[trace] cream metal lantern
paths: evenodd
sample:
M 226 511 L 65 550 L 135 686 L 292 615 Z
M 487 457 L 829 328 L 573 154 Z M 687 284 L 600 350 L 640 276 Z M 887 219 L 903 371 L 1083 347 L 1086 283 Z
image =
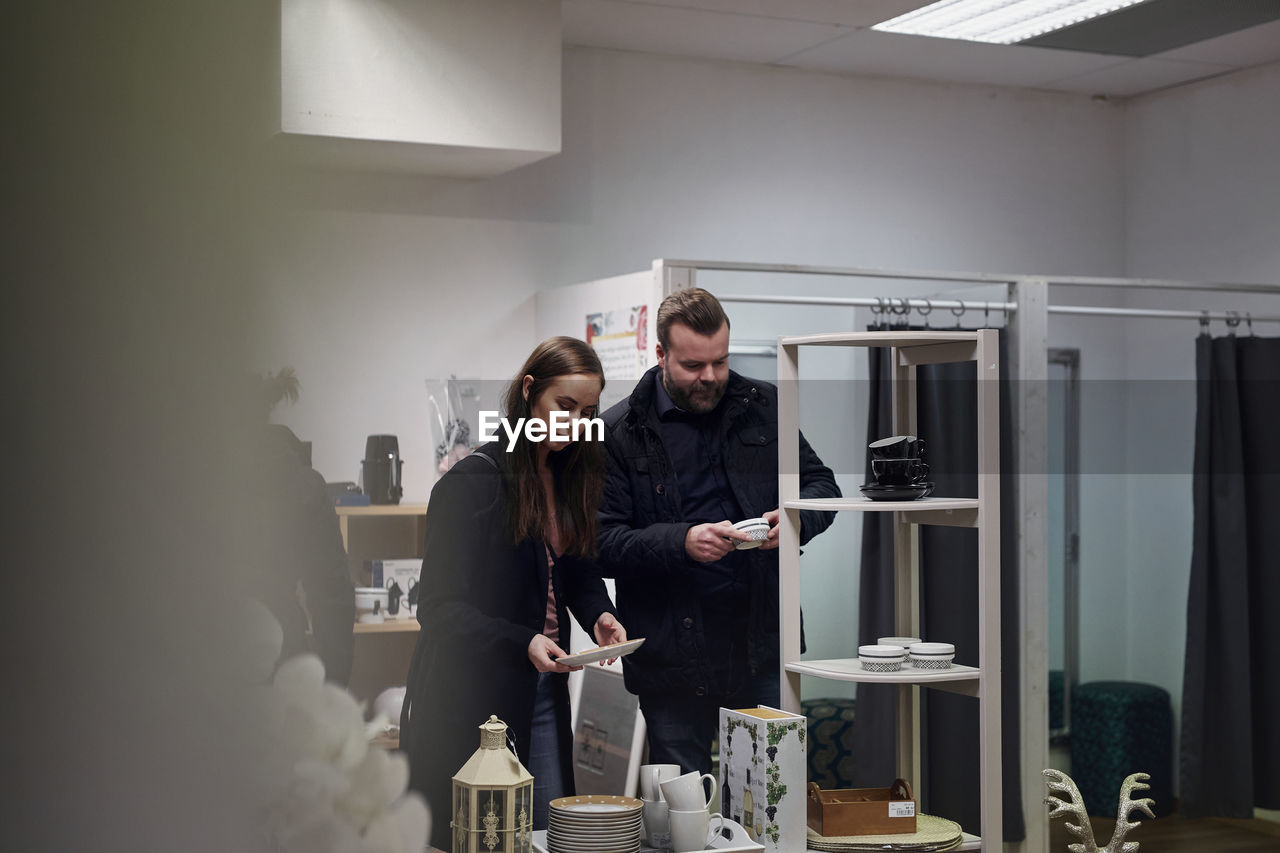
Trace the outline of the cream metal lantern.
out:
M 492 714 L 488 721 L 479 726 L 481 746 L 454 776 L 451 819 L 453 853 L 532 853 L 533 777 L 506 745 L 507 725 Z

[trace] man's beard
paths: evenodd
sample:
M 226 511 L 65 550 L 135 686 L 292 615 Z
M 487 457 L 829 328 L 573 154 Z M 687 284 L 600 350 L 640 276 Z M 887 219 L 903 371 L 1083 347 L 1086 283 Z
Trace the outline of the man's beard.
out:
M 700 381 L 694 384 L 691 391 L 687 392 L 672 381 L 669 372 L 664 368 L 662 372 L 663 385 L 673 402 L 682 410 L 695 414 L 705 414 L 715 409 L 724 395 L 728 381 L 721 383 L 704 383 Z

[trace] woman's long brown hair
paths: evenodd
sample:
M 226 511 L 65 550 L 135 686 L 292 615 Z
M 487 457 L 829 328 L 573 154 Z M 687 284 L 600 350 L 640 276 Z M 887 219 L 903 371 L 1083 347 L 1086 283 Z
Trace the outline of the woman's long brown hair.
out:
M 596 513 L 602 496 L 604 477 L 604 453 L 600 441 L 579 439 L 562 450 L 548 454 L 548 464 L 553 473 L 561 553 L 591 557 L 596 551 Z M 549 384 L 559 377 L 578 374 L 599 376 L 602 388 L 605 382 L 602 365 L 593 348 L 577 338 L 559 336 L 548 339 L 537 346 L 510 384 L 505 396 L 504 415 L 512 423 L 531 416 L 532 405 Z M 550 518 L 537 465 L 537 445 L 526 438 L 522 430 L 515 446 L 507 456 L 511 462 L 506 479 L 508 506 L 506 514 L 507 534 L 516 543 L 528 538 L 542 540 Z M 523 388 L 524 376 L 534 377 L 526 398 Z

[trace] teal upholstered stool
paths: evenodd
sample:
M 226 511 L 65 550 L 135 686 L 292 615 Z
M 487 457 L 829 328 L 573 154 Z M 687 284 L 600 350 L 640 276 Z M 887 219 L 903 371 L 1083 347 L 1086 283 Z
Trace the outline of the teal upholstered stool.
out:
M 1071 775 L 1080 790 L 1089 814 L 1114 818 L 1117 812 L 1119 792 L 1125 777 L 1136 772 L 1149 773 L 1151 790 L 1140 794 L 1154 799 L 1156 817 L 1172 813 L 1172 711 L 1168 692 L 1154 685 L 1117 681 L 1101 681 L 1084 684 L 1073 689 L 1071 695 Z
M 1065 725 L 1064 702 L 1064 673 L 1060 670 L 1050 670 L 1049 675 L 1048 691 L 1049 713 L 1049 728 L 1051 732 L 1061 730 Z
M 841 698 L 821 698 L 802 701 L 802 712 L 807 717 L 808 729 L 807 758 L 809 781 L 816 782 L 824 790 L 848 788 L 853 787 L 853 746 L 854 700 Z

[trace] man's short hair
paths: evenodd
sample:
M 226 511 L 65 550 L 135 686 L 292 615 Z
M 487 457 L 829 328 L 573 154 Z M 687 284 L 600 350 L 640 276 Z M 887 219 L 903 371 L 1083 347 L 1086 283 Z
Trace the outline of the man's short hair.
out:
M 676 291 L 665 298 L 660 305 L 657 314 L 657 340 L 665 350 L 668 346 L 669 329 L 673 323 L 680 323 L 687 326 L 696 333 L 707 336 L 713 335 L 724 325 L 728 326 L 729 320 L 720 303 L 712 294 L 702 288 L 691 288 Z

